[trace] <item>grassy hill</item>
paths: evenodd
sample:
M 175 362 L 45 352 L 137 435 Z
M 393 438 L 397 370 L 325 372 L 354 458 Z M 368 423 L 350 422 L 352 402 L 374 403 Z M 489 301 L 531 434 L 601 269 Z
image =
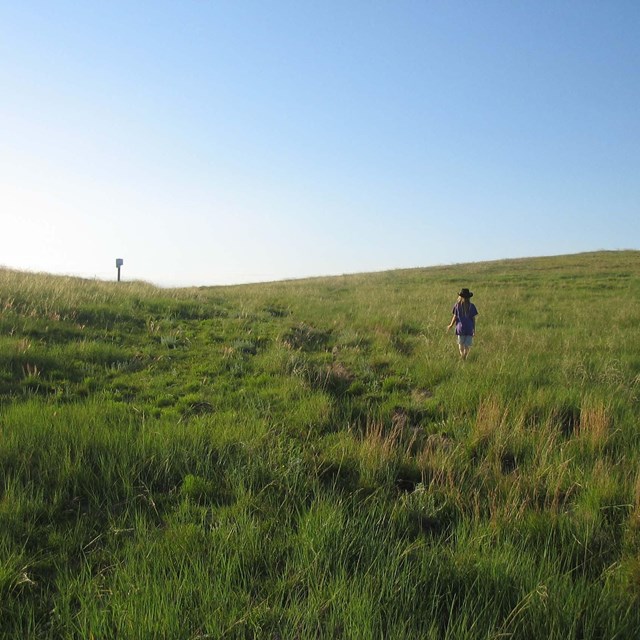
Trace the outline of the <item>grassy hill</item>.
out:
M 164 290 L 142 283 L 107 283 L 0 270 L 0 638 L 414 638 L 633 638 L 640 626 L 640 252 L 627 251 L 484 263 L 235 287 Z M 460 286 L 471 288 L 479 313 L 476 341 L 468 362 L 459 361 L 454 335 L 444 333 Z

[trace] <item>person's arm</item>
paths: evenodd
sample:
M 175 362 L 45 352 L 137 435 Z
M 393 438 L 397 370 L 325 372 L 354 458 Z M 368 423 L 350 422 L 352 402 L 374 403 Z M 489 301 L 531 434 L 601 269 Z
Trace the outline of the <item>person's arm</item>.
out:
M 451 321 L 447 328 L 447 332 L 448 331 L 455 325 L 456 321 L 456 316 L 455 313 L 452 317 Z

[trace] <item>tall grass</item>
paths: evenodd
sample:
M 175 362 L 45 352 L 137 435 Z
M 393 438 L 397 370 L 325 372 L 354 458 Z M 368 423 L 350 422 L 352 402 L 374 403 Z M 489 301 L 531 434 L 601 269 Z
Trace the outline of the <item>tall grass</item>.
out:
M 632 329 L 640 310 L 640 253 L 614 252 L 414 270 L 237 287 L 164 290 L 142 283 L 114 284 L 0 270 L 0 637 L 11 638 L 507 638 L 632 638 L 640 627 L 640 437 L 639 433 L 640 339 Z M 444 333 L 459 286 L 472 288 L 480 312 L 476 342 L 469 361 L 460 362 L 453 337 Z

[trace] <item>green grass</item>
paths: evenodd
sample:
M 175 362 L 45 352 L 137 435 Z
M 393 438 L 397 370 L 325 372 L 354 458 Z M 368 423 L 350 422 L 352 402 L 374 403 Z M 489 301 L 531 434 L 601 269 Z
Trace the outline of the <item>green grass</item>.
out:
M 632 638 L 640 627 L 640 339 L 636 327 L 640 313 L 640 252 L 627 251 L 484 263 L 234 287 L 163 290 L 144 283 L 108 283 L 0 270 L 0 638 L 421 638 L 454 640 L 472 638 Z M 468 362 L 460 362 L 454 337 L 444 332 L 460 286 L 472 288 L 480 312 L 476 342 Z

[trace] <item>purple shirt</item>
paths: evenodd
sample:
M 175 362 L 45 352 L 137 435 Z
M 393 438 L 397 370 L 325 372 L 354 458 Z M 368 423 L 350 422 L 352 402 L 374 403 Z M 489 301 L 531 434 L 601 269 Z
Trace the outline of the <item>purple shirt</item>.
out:
M 465 312 L 464 303 L 456 303 L 453 308 L 452 313 L 456 318 L 456 335 L 472 336 L 474 334 L 475 324 L 475 317 L 479 314 L 474 304 L 469 302 L 469 307 Z

